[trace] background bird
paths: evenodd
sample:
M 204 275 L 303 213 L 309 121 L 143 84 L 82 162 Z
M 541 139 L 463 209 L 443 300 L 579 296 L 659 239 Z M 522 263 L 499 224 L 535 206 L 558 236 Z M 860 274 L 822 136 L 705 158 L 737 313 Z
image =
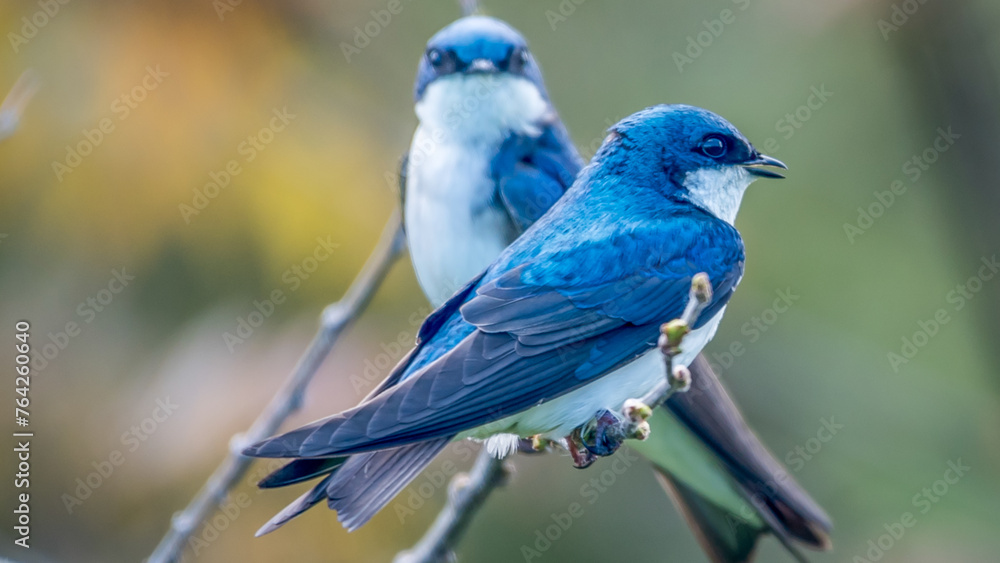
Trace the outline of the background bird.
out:
M 711 336 L 742 270 L 742 242 L 731 224 L 744 189 L 756 175 L 777 176 L 752 165 L 781 163 L 759 155 L 731 125 L 709 112 L 685 106 L 659 106 L 622 121 L 572 190 L 540 221 L 501 255 L 496 263 L 429 318 L 421 331 L 421 343 L 372 397 L 357 408 L 252 447 L 248 455 L 315 458 L 360 453 L 261 529 L 265 533 L 325 497 L 348 529 L 362 525 L 456 435 L 486 438 L 499 432 L 560 437 L 586 421 L 600 408 L 617 408 L 664 377 L 657 354 L 643 355 L 654 345 L 659 321 L 678 315 L 686 299 L 691 274 L 707 270 L 715 285 L 716 295 L 678 362 L 688 364 Z M 330 469 L 341 460 L 309 459 L 296 471 L 284 468 L 267 485 L 286 484 Z

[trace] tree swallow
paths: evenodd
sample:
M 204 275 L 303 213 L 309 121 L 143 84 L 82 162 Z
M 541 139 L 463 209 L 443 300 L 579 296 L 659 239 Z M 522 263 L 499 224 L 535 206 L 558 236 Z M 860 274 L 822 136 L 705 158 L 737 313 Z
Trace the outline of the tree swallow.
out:
M 434 306 L 441 306 L 455 290 L 480 273 L 508 245 L 559 198 L 584 165 L 548 97 L 541 75 L 522 35 L 502 21 L 474 15 L 457 20 L 432 37 L 421 59 L 414 91 L 421 123 L 401 168 L 401 185 L 411 256 L 422 288 Z M 701 358 L 689 367 L 694 375 L 691 391 L 673 396 L 651 421 L 655 429 L 650 439 L 635 446 L 652 461 L 666 486 L 715 561 L 738 561 L 752 552 L 759 536 L 772 530 L 786 546 L 793 538 L 815 547 L 825 546 L 830 523 L 823 512 L 782 468 L 748 428 L 706 360 Z M 265 487 L 283 486 L 324 475 L 338 468 L 343 458 L 296 460 L 261 483 Z M 325 497 L 321 486 L 284 511 L 260 531 L 270 531 Z M 500 435 L 487 442 L 488 447 L 511 447 L 514 442 Z M 520 103 L 512 104 L 511 92 L 518 92 Z
M 583 163 L 548 97 L 541 74 L 522 35 L 502 22 L 484 16 L 470 16 L 457 21 L 432 36 L 420 61 L 414 91 L 419 124 L 401 170 L 404 219 L 410 252 L 418 281 L 432 303 L 440 305 L 496 258 L 521 232 L 546 212 L 573 182 Z
M 440 306 L 462 285 L 480 273 L 493 259 L 557 200 L 584 166 L 547 94 L 540 72 L 522 35 L 501 20 L 473 15 L 456 21 L 431 38 L 422 57 L 414 90 L 420 124 L 401 170 L 401 192 L 412 262 L 422 289 L 434 306 Z M 787 547 L 793 538 L 815 548 L 828 546 L 829 518 L 781 467 L 749 429 L 707 361 L 702 358 L 691 366 L 694 388 L 671 398 L 652 421 L 655 430 L 647 441 L 636 445 L 654 464 L 680 510 L 685 514 L 709 554 L 719 561 L 742 560 L 752 552 L 760 535 L 772 530 Z M 516 441 L 501 435 L 487 441 L 487 447 L 508 451 Z M 732 522 L 742 522 L 735 534 Z
M 710 112 L 688 106 L 659 106 L 637 113 L 613 127 L 602 148 L 566 194 L 486 269 L 430 316 L 421 329 L 417 345 L 379 388 L 357 407 L 246 449 L 247 456 L 301 458 L 264 480 L 262 486 L 278 486 L 326 475 L 321 482 L 261 529 L 265 534 L 324 498 L 349 530 L 361 526 L 396 495 L 453 437 L 489 438 L 497 434 L 561 438 L 603 409 L 619 410 L 626 399 L 641 396 L 663 379 L 663 363 L 655 348 L 660 322 L 678 317 L 685 304 L 692 275 L 704 270 L 714 285 L 713 299 L 686 340 L 684 352 L 674 360 L 689 365 L 712 336 L 743 270 L 743 243 L 733 224 L 743 192 L 754 178 L 778 176 L 764 167 L 784 165 L 758 153 L 732 125 Z M 754 510 L 786 510 L 773 520 L 783 527 L 800 522 L 798 501 L 765 506 L 768 496 Z M 761 476 L 759 469 L 741 457 L 748 448 L 743 444 L 728 467 L 750 466 L 750 475 L 732 479 L 738 495 L 757 490 L 739 485 Z M 714 500 L 696 485 L 686 486 L 703 505 Z M 723 432 L 720 448 L 729 445 Z

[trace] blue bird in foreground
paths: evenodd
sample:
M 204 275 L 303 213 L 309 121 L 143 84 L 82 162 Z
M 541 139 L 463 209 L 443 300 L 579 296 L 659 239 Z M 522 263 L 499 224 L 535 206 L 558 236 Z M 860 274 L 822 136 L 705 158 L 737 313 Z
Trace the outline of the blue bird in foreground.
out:
M 349 530 L 361 526 L 413 479 L 453 438 L 487 439 L 499 433 L 560 439 L 604 409 L 619 411 L 626 399 L 642 396 L 663 379 L 663 363 L 656 346 L 660 323 L 680 316 L 687 300 L 692 276 L 705 271 L 713 284 L 713 296 L 675 361 L 688 366 L 712 337 L 743 271 L 743 243 L 733 224 L 744 190 L 756 177 L 781 177 L 762 166 L 785 166 L 761 154 L 728 122 L 707 110 L 677 105 L 651 107 L 619 122 L 569 190 L 485 270 L 434 312 L 421 327 L 416 347 L 372 394 L 357 407 L 247 448 L 245 455 L 301 459 L 272 475 L 271 484 L 286 484 L 325 475 L 322 481 L 262 528 L 265 534 L 324 498 Z
M 457 20 L 432 37 L 420 62 L 414 91 L 420 124 L 400 174 L 408 241 L 420 284 L 434 306 L 441 306 L 454 292 L 483 271 L 511 242 L 555 203 L 584 166 L 548 96 L 538 68 L 523 37 L 505 22 L 477 15 Z M 794 554 L 791 539 L 816 548 L 828 546 L 829 519 L 768 452 L 746 424 L 706 360 L 700 356 L 689 367 L 694 377 L 690 392 L 673 395 L 651 420 L 653 434 L 645 441 L 631 444 L 652 462 L 660 478 L 714 562 L 748 561 L 760 536 L 772 531 Z M 323 482 L 260 529 L 265 534 L 326 497 L 324 492 L 346 457 L 295 460 L 260 483 L 262 487 L 278 487 L 324 476 Z M 512 448 L 511 435 L 499 435 L 486 442 L 494 451 Z M 340 495 L 353 485 L 342 482 L 333 492 Z M 366 486 L 364 479 L 355 479 L 354 486 Z

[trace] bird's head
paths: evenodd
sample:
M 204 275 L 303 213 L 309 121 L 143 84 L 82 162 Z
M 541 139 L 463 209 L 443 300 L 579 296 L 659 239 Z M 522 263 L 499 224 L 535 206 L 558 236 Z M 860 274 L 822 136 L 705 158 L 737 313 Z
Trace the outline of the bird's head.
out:
M 484 16 L 468 16 L 455 21 L 436 33 L 429 41 L 419 64 L 415 89 L 415 100 L 420 101 L 429 85 L 444 78 L 465 75 L 495 75 L 506 74 L 522 78 L 532 83 L 544 93 L 540 70 L 531 55 L 526 41 L 521 34 L 503 21 Z
M 745 189 L 757 178 L 784 178 L 781 174 L 766 167 L 788 168 L 781 161 L 762 154 L 727 120 L 705 109 L 684 105 L 659 105 L 641 111 L 626 118 L 611 128 L 611 135 L 594 160 L 604 158 L 635 174 L 664 180 L 659 188 L 705 209 L 732 224 Z
M 526 119 L 536 120 L 548 110 L 548 98 L 539 69 L 530 52 L 526 41 L 520 33 L 502 21 L 484 16 L 468 16 L 455 21 L 434 35 L 429 41 L 419 63 L 414 93 L 421 119 L 456 121 L 455 116 L 473 116 L 480 120 L 494 113 L 502 123 Z

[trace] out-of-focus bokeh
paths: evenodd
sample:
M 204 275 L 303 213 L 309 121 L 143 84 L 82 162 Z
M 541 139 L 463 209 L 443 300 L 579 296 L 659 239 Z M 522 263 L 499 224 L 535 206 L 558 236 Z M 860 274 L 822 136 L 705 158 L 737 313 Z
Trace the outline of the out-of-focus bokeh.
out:
M 12 375 L 15 320 L 30 320 L 36 357 L 32 391 L 32 549 L 14 547 L 11 437 L 4 440 L 0 555 L 28 562 L 138 561 L 148 555 L 168 525 L 223 457 L 231 436 L 247 427 L 275 391 L 311 338 L 321 306 L 338 298 L 366 258 L 394 204 L 394 173 L 414 128 L 412 81 L 426 39 L 460 14 L 456 2 L 418 0 L 242 2 L 235 0 L 140 2 L 44 0 L 0 4 L 0 88 L 4 93 L 26 69 L 34 69 L 41 84 L 16 133 L 0 143 L 0 366 Z M 525 33 L 575 141 L 589 157 L 612 122 L 653 103 L 682 102 L 710 108 L 731 120 L 758 146 L 791 165 L 788 180 L 755 184 L 738 219 L 748 250 L 746 276 L 708 353 L 756 431 L 835 520 L 834 552 L 815 555 L 814 561 L 994 562 L 1000 549 L 1000 428 L 997 264 L 1000 200 L 1000 6 L 985 0 L 628 2 L 486 1 L 485 10 Z M 563 455 L 517 458 L 514 481 L 491 498 L 459 548 L 461 561 L 704 561 L 704 555 L 643 462 L 608 478 L 609 460 L 578 472 Z M 386 561 L 419 538 L 444 501 L 445 458 L 466 467 L 469 455 L 458 450 L 435 464 L 367 527 L 348 535 L 322 506 L 261 540 L 252 533 L 303 489 L 258 493 L 250 477 L 196 534 L 187 561 Z M 318 374 L 304 408 L 288 427 L 354 405 L 403 353 L 427 308 L 407 261 L 398 264 L 372 306 Z M 538 539 L 575 502 L 585 511 L 551 542 Z M 760 561 L 790 561 L 773 539 L 761 546 Z M 13 411 L 13 376 L 0 387 L 1 402 Z

